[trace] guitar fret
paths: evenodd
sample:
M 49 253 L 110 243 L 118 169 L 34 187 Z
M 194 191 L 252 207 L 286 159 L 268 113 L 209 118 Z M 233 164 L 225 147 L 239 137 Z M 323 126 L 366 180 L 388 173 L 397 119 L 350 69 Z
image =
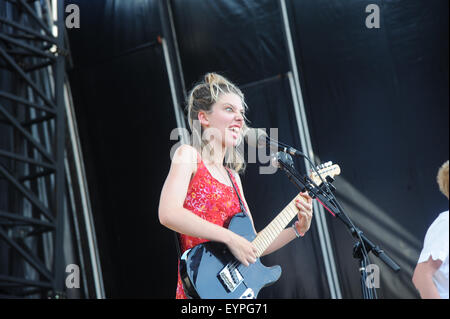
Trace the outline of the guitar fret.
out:
M 289 222 L 289 218 L 285 215 L 285 211 L 284 209 L 280 215 L 280 218 L 279 219 L 282 225 L 283 230 Z
M 274 233 L 272 229 L 272 227 L 270 224 L 267 228 L 266 226 L 267 230 L 267 233 L 269 241 L 269 243 L 275 239 Z
M 274 224 L 271 224 L 269 228 L 271 237 L 270 240 L 271 238 L 270 242 L 272 242 L 276 239 L 277 235 L 277 231 Z M 269 245 L 270 247 L 270 244 Z
M 264 249 L 265 249 L 269 246 L 270 242 L 270 238 L 268 238 L 268 235 L 267 230 L 265 233 L 263 229 L 262 238 L 262 239 L 264 243 Z
M 292 218 L 296 216 L 297 214 L 297 210 L 291 206 L 289 208 L 291 211 Z
M 286 221 L 286 225 L 288 225 L 290 221 L 291 221 L 293 217 L 291 217 L 288 210 L 286 208 L 286 211 L 284 215 Z
M 263 241 L 264 247 L 267 248 L 270 242 L 270 240 L 271 239 L 267 238 L 267 234 L 268 233 L 264 232 L 261 237 Z
M 280 213 L 277 218 L 276 217 L 274 221 L 275 223 L 280 229 L 280 232 L 283 228 L 284 230 L 283 222 L 281 216 L 282 214 Z
M 289 207 L 290 213 L 291 217 L 292 215 L 291 219 L 295 217 L 296 214 L 297 216 L 297 212 L 296 209 L 295 209 L 291 207 Z
M 279 217 L 274 220 L 274 221 L 281 231 L 284 227 L 282 226 L 282 222 L 280 217 Z
M 295 205 L 294 203 L 290 203 L 287 207 L 286 210 L 289 217 L 291 219 L 295 217 L 296 214 L 297 216 L 297 210 L 295 207 L 294 209 Z
M 283 225 L 286 225 L 286 217 L 285 217 L 283 212 L 281 212 L 279 216 L 280 223 Z
M 257 252 L 258 257 L 261 255 L 262 247 L 259 243 L 254 243 L 255 248 L 256 246 Z
M 278 235 L 281 230 L 282 230 L 278 222 L 278 220 L 274 220 L 273 225 L 274 236 L 274 240 Z
M 286 226 L 289 222 L 290 221 L 288 217 L 287 215 L 286 217 L 286 212 L 287 211 L 283 210 L 282 215 L 283 222 L 285 225 Z
M 263 244 L 260 236 L 258 235 L 253 242 L 253 243 L 257 249 L 259 253 L 263 248 Z
M 278 230 L 279 227 L 280 229 L 280 224 L 279 226 L 278 221 L 276 217 L 272 222 L 271 224 L 274 229 L 275 236 L 277 234 Z

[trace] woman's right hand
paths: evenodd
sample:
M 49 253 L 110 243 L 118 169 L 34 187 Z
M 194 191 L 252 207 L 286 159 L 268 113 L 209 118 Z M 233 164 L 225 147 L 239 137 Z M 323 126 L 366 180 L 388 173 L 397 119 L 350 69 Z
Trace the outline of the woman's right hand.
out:
M 257 250 L 255 246 L 245 238 L 230 231 L 230 237 L 227 243 L 226 243 L 230 251 L 235 257 L 241 263 L 248 267 L 250 263 L 256 263 L 256 258 Z

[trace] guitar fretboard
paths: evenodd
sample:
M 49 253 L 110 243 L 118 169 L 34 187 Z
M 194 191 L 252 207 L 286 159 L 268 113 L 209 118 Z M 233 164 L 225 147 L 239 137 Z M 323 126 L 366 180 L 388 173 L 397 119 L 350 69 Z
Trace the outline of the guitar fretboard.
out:
M 252 243 L 256 248 L 258 252 L 256 257 L 260 257 L 263 253 L 297 214 L 298 210 L 295 203 L 295 199 L 299 198 L 299 199 L 304 201 L 303 197 L 297 196 L 279 213 L 275 219 L 271 222 L 261 231 L 258 234 Z

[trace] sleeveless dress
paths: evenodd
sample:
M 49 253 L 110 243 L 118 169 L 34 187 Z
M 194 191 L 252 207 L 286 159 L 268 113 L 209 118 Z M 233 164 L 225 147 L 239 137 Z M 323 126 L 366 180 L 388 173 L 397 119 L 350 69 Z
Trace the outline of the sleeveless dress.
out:
M 214 224 L 227 228 L 232 217 L 241 211 L 239 201 L 233 186 L 225 185 L 214 178 L 204 164 L 199 154 L 197 154 L 197 169 L 196 173 L 190 182 L 183 207 L 189 210 L 200 217 Z M 180 234 L 180 245 L 181 255 L 186 250 L 191 248 L 197 245 L 208 241 L 208 240 Z M 176 299 L 187 299 L 181 280 L 178 261 L 178 279 L 176 293 Z M 238 191 L 241 198 L 242 196 L 232 173 L 228 168 L 226 168 L 230 173 L 232 181 Z

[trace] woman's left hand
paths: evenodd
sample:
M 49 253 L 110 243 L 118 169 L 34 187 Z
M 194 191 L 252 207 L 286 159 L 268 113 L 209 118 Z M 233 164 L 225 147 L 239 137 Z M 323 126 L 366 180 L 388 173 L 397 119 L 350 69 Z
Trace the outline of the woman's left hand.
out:
M 308 231 L 310 227 L 313 214 L 312 199 L 306 192 L 298 194 L 300 195 L 295 199 L 296 206 L 298 210 L 298 221 L 295 222 L 295 226 L 300 235 L 302 236 Z M 301 199 L 297 198 L 302 197 Z

